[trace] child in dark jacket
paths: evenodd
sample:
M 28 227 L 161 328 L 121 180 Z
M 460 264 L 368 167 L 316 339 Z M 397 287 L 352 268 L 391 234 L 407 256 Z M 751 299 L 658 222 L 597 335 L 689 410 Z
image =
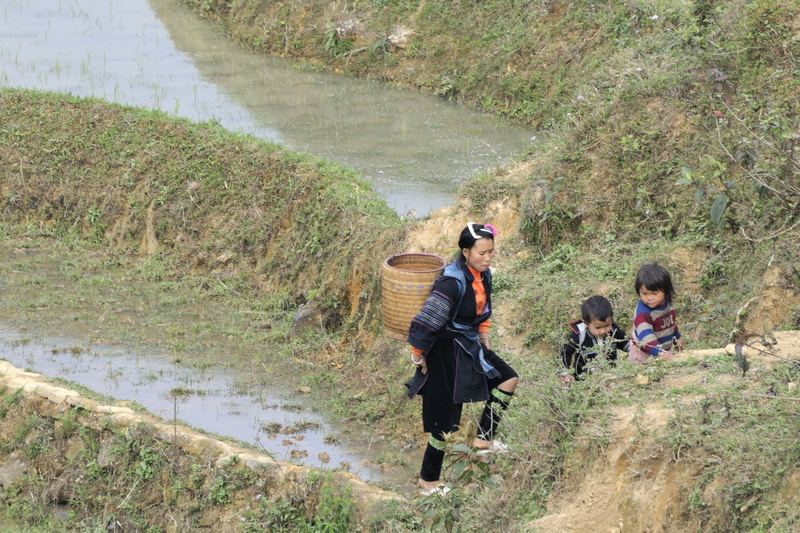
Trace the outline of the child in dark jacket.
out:
M 561 372 L 564 385 L 579 378 L 586 370 L 587 364 L 598 356 L 602 356 L 612 361 L 616 360 L 618 349 L 628 353 L 630 346 L 630 341 L 626 334 L 613 321 L 613 310 L 611 304 L 604 296 L 594 295 L 585 300 L 581 306 L 582 319 L 570 323 L 570 331 L 567 341 L 563 346 L 560 353 L 561 362 L 565 370 Z

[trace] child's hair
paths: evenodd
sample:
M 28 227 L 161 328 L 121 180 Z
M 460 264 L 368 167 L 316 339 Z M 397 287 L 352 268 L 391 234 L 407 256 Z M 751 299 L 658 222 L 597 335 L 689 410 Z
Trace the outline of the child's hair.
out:
M 667 301 L 672 302 L 676 293 L 669 273 L 664 267 L 654 262 L 642 265 L 636 274 L 635 283 L 635 288 L 637 295 L 643 286 L 652 291 L 660 290 L 664 292 Z
M 589 324 L 593 319 L 595 320 L 604 321 L 613 316 L 613 310 L 610 302 L 605 297 L 598 295 L 593 295 L 585 300 L 581 305 L 582 319 Z

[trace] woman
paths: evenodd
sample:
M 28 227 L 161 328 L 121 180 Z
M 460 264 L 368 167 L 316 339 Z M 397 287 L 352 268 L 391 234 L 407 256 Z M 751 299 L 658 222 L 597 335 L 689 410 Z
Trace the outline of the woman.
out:
M 434 284 L 432 291 L 422 308 L 412 321 L 408 338 L 412 349 L 411 360 L 418 367 L 415 377 L 409 385 L 409 398 L 421 394 L 424 431 L 430 434 L 418 481 L 423 494 L 446 494 L 450 489 L 440 482 L 444 453 L 444 434 L 456 431 L 459 427 L 463 403 L 486 401 L 477 434 L 472 444 L 481 453 L 501 453 L 507 451 L 506 446 L 494 439 L 496 428 L 514 393 L 518 380 L 518 374 L 491 349 L 488 333 L 490 324 L 492 287 L 490 265 L 495 253 L 494 239 L 496 231 L 490 224 L 483 225 L 470 222 L 462 231 L 458 242 L 459 252 L 455 261 L 447 266 Z

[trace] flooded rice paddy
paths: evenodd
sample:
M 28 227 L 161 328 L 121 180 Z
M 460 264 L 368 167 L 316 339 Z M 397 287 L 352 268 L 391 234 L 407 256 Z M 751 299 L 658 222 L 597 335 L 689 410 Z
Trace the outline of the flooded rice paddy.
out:
M 532 133 L 439 99 L 342 76 L 300 71 L 280 60 L 250 53 L 216 33 L 212 27 L 173 0 L 6 0 L 0 10 L 3 27 L 11 30 L 0 32 L 0 86 L 28 88 L 96 97 L 119 103 L 159 110 L 196 121 L 215 121 L 226 128 L 278 142 L 290 148 L 338 162 L 361 173 L 399 214 L 414 213 L 420 216 L 453 202 L 458 186 L 472 176 L 521 155 L 532 146 Z
M 251 311 L 239 304 L 193 296 L 191 287 L 144 280 L 124 268 L 111 266 L 102 270 L 58 253 L 17 249 L 0 253 L 0 357 L 17 367 L 76 384 L 106 397 L 100 400 L 143 408 L 168 422 L 177 421 L 209 433 L 238 440 L 280 459 L 303 465 L 349 471 L 368 481 L 402 485 L 410 475 L 394 468 L 383 469 L 386 459 L 399 451 L 376 434 L 334 419 L 318 407 L 332 400 L 335 390 L 328 384 L 297 381 L 298 367 L 315 364 L 299 354 L 289 361 L 272 355 L 271 344 L 245 340 L 254 321 L 247 316 Z

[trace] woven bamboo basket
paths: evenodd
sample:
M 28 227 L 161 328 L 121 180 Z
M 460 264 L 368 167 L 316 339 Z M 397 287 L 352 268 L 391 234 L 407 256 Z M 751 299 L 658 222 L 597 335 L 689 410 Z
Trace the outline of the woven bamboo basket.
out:
M 388 337 L 398 340 L 406 341 L 411 321 L 421 308 L 432 288 L 434 282 L 442 271 L 446 264 L 444 259 L 438 255 L 421 253 L 406 253 L 389 256 L 383 263 L 381 280 L 383 301 L 382 306 L 382 314 L 385 332 Z

